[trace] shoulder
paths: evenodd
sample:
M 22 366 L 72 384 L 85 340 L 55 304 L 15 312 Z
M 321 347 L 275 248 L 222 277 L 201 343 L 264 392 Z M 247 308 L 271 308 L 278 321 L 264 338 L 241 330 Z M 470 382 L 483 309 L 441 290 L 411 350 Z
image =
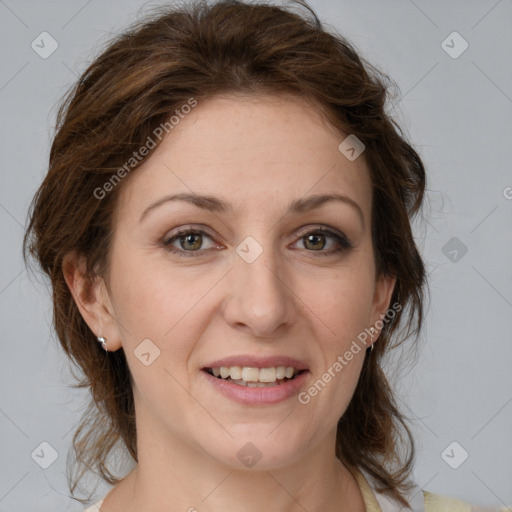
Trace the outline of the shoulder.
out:
M 419 512 L 477 512 L 480 510 L 482 512 L 512 512 L 512 509 L 501 508 L 485 508 L 479 509 L 466 502 L 454 498 L 433 493 L 421 489 L 417 485 L 413 485 L 411 489 L 404 496 L 409 502 L 411 507 L 406 510 Z M 368 512 L 393 512 L 405 510 L 398 502 L 382 492 L 377 491 L 375 483 L 371 475 L 361 468 L 354 468 L 354 475 L 359 486 Z
M 512 512 L 512 508 L 502 507 L 504 508 L 496 507 L 479 507 L 473 506 L 466 502 L 453 498 L 432 493 L 423 490 L 423 492 L 425 499 L 425 512 L 479 512 L 477 511 L 485 512 Z
M 423 491 L 425 502 L 425 512 L 472 512 L 472 507 L 469 503 L 453 498 L 428 492 L 429 491 Z

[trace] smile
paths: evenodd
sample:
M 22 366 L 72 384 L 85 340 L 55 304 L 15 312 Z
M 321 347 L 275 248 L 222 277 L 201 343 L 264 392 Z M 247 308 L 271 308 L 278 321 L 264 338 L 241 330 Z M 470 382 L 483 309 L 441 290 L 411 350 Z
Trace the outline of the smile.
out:
M 206 371 L 211 375 L 235 384 L 248 387 L 269 387 L 281 384 L 289 380 L 293 380 L 302 370 L 292 367 L 281 366 L 261 368 L 251 367 L 231 366 L 233 367 L 223 367 L 207 368 Z
M 200 372 L 217 392 L 234 401 L 247 405 L 262 405 L 279 403 L 299 393 L 304 386 L 305 380 L 310 371 L 306 370 L 299 370 L 295 368 L 281 366 L 260 368 L 250 367 L 223 367 L 205 368 Z

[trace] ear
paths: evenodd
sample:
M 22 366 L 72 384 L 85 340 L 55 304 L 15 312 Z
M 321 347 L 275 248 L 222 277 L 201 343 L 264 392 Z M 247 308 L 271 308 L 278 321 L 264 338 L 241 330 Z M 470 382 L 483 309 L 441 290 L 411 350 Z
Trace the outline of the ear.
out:
M 378 338 L 383 326 L 383 320 L 389 308 L 396 281 L 396 277 L 384 274 L 377 278 L 374 291 L 371 310 L 371 324 L 376 329 L 376 333 L 374 336 L 374 343 Z
M 96 337 L 101 336 L 107 339 L 107 349 L 111 352 L 120 348 L 122 344 L 118 324 L 115 319 L 114 313 L 107 287 L 102 277 L 97 276 L 93 279 L 86 276 L 86 261 L 84 255 L 79 255 L 75 250 L 65 255 L 62 267 L 65 280 L 82 317 Z

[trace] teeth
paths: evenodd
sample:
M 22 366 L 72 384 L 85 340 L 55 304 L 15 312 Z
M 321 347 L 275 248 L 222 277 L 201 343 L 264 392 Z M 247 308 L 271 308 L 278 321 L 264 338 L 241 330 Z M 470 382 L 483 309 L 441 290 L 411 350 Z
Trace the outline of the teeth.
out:
M 285 378 L 286 368 L 283 366 L 278 366 L 276 369 L 276 378 L 279 379 L 283 379 Z
M 262 383 L 275 382 L 277 378 L 276 375 L 277 375 L 277 371 L 275 367 L 271 367 L 269 368 L 263 368 L 259 370 L 259 382 Z M 293 369 L 292 367 L 292 371 L 293 373 Z
M 261 369 L 248 367 L 245 367 L 241 368 L 241 379 L 247 382 L 256 382 L 259 380 L 260 370 Z
M 235 366 L 229 368 L 229 374 L 232 380 L 241 380 L 242 378 L 242 371 L 241 367 L 237 367 Z
M 290 379 L 300 372 L 293 367 L 287 367 L 283 366 L 262 368 L 233 366 L 233 367 L 219 367 L 211 369 L 214 376 L 226 379 L 230 378 L 238 383 L 243 383 L 250 387 L 263 387 L 267 383 L 274 383 L 279 380 L 286 378 Z

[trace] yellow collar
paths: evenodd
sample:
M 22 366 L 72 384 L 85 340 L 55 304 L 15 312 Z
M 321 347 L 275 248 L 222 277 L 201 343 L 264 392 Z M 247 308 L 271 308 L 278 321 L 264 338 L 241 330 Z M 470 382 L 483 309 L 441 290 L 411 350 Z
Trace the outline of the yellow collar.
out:
M 381 512 L 381 509 L 374 494 L 367 481 L 363 475 L 358 469 L 354 469 L 353 474 L 357 482 L 364 500 L 365 506 L 367 512 Z

